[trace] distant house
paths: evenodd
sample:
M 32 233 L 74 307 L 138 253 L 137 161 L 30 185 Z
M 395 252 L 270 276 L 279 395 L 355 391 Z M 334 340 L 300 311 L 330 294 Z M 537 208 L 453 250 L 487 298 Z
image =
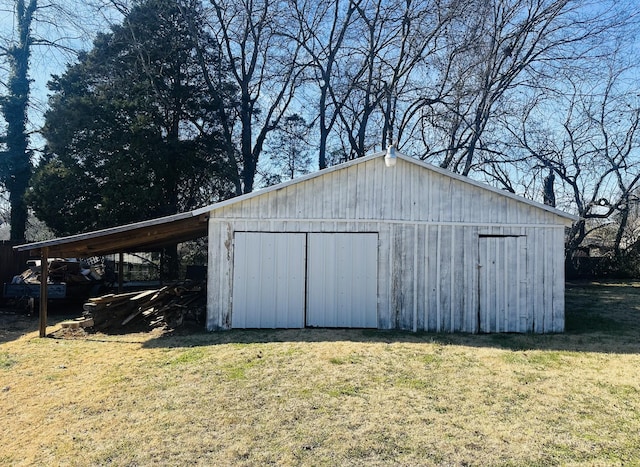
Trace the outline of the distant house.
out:
M 391 158 L 380 152 L 268 188 L 189 212 L 154 220 L 20 247 L 58 255 L 66 253 L 78 256 L 128 250 L 208 235 L 207 329 L 335 327 L 447 332 L 562 332 L 564 328 L 564 230 L 576 217 L 398 154 Z

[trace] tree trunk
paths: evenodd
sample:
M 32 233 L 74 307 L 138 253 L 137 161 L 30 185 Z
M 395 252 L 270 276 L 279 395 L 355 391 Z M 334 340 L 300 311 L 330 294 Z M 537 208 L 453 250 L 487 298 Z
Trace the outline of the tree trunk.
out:
M 28 103 L 30 88 L 30 83 L 28 75 L 31 41 L 30 32 L 33 14 L 37 8 L 37 0 L 31 0 L 27 6 L 23 0 L 17 0 L 16 5 L 16 15 L 19 40 L 17 44 L 10 48 L 7 52 L 11 68 L 8 83 L 9 95 L 4 98 L 2 104 L 2 112 L 7 123 L 7 135 L 6 140 L 7 148 L 6 161 L 3 165 L 2 179 L 10 194 L 11 216 L 11 225 L 10 240 L 20 242 L 25 240 L 26 223 L 28 212 L 24 197 L 27 190 L 31 174 L 31 165 L 26 128 Z
M 319 112 L 319 124 L 320 136 L 319 149 L 318 164 L 319 170 L 325 169 L 327 167 L 326 156 L 327 139 L 329 130 L 326 126 L 326 110 L 327 88 L 325 84 L 321 89 Z
M 252 192 L 257 165 L 257 163 L 254 159 L 252 148 L 252 110 L 249 102 L 250 98 L 247 92 L 243 92 L 241 107 L 241 122 L 242 126 L 241 133 L 241 145 L 242 159 L 244 163 L 242 177 L 244 194 Z
M 550 170 L 549 175 L 544 178 L 543 199 L 544 204 L 552 207 L 556 207 L 556 199 L 554 187 L 555 176 L 552 170 Z

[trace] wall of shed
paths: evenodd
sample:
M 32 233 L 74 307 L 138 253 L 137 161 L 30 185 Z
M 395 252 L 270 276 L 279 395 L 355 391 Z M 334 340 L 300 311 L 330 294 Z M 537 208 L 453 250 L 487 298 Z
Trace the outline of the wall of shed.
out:
M 561 332 L 564 328 L 564 261 L 563 240 L 565 219 L 531 205 L 400 160 L 395 168 L 386 168 L 381 157 L 211 211 L 209 224 L 208 330 L 230 329 L 233 304 L 232 289 L 234 232 L 378 232 L 378 328 L 446 332 L 479 332 L 478 276 L 479 241 L 480 235 L 513 235 L 526 237 L 526 256 L 524 260 L 515 258 L 521 290 L 517 314 L 491 331 L 530 332 Z M 496 281 L 506 281 L 505 277 L 497 276 Z
M 227 329 L 231 328 L 232 299 L 233 231 L 310 232 L 375 232 L 379 233 L 378 264 L 378 328 L 441 332 L 479 332 L 478 284 L 479 234 L 526 236 L 526 259 L 510 258 L 518 263 L 522 297 L 518 315 L 510 316 L 508 322 L 489 330 L 507 332 L 562 332 L 564 328 L 564 292 L 563 229 L 555 227 L 480 227 L 471 225 L 413 224 L 362 222 L 337 222 L 333 223 L 288 221 L 275 224 L 268 221 L 224 221 L 212 220 L 210 226 L 209 255 L 208 314 L 208 330 Z M 505 290 L 507 277 L 498 277 L 497 291 Z

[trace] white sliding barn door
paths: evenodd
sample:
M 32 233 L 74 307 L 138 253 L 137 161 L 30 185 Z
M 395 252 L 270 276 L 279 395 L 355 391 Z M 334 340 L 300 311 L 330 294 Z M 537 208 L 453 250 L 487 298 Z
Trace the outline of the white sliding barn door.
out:
M 232 328 L 304 328 L 305 286 L 305 266 L 306 234 L 289 233 L 236 232 L 234 244 L 233 296 L 232 311 Z
M 377 285 L 378 237 L 376 233 L 309 233 L 308 239 L 307 296 L 307 312 L 306 325 L 314 327 L 337 327 L 374 328 L 378 327 L 377 316 Z
M 532 322 L 527 315 L 526 298 L 526 236 L 488 236 L 479 238 L 479 332 L 527 332 L 531 331 Z

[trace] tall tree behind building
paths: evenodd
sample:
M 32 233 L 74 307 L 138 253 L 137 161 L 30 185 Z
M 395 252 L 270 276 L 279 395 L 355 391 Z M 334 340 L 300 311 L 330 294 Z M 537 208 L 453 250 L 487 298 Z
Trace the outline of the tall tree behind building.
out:
M 133 7 L 121 25 L 113 26 L 111 33 L 98 35 L 91 51 L 80 55 L 79 61 L 51 81 L 52 96 L 43 132 L 47 140 L 49 153 L 37 169 L 30 198 L 37 215 L 58 234 L 69 234 L 172 214 L 229 196 L 231 187 L 224 175 L 225 165 L 217 106 L 224 105 L 224 98 L 212 99 L 209 88 L 204 83 L 195 51 L 195 40 L 176 2 L 169 0 L 150 0 Z M 217 44 L 203 33 L 197 40 L 212 69 L 220 70 Z M 184 0 L 184 4 L 198 21 L 199 2 Z
M 11 224 L 10 240 L 15 241 L 21 241 L 25 239 L 25 231 L 28 211 L 24 196 L 28 186 L 32 168 L 31 163 L 31 154 L 28 148 L 27 119 L 27 111 L 29 99 L 30 85 L 28 74 L 32 43 L 31 29 L 33 20 L 33 16 L 37 8 L 37 0 L 29 0 L 27 4 L 22 0 L 18 0 L 15 4 L 15 15 L 17 39 L 7 46 L 0 49 L 9 64 L 9 78 L 7 84 L 7 95 L 0 97 L 0 108 L 6 123 L 6 135 L 3 139 L 6 148 L 0 155 L 0 181 L 10 193 L 9 199 L 11 208 L 10 220 Z
M 43 89 L 49 72 L 56 64 L 74 59 L 78 48 L 87 43 L 92 31 L 99 27 L 100 21 L 89 9 L 68 0 L 6 0 L 0 3 L 0 86 L 0 189 L 9 200 L 2 205 L 9 213 L 7 220 L 10 227 L 12 240 L 21 241 L 38 237 L 38 222 L 33 219 L 25 202 L 25 196 L 34 160 L 38 158 L 41 148 L 41 140 L 37 134 L 41 124 L 43 104 Z

